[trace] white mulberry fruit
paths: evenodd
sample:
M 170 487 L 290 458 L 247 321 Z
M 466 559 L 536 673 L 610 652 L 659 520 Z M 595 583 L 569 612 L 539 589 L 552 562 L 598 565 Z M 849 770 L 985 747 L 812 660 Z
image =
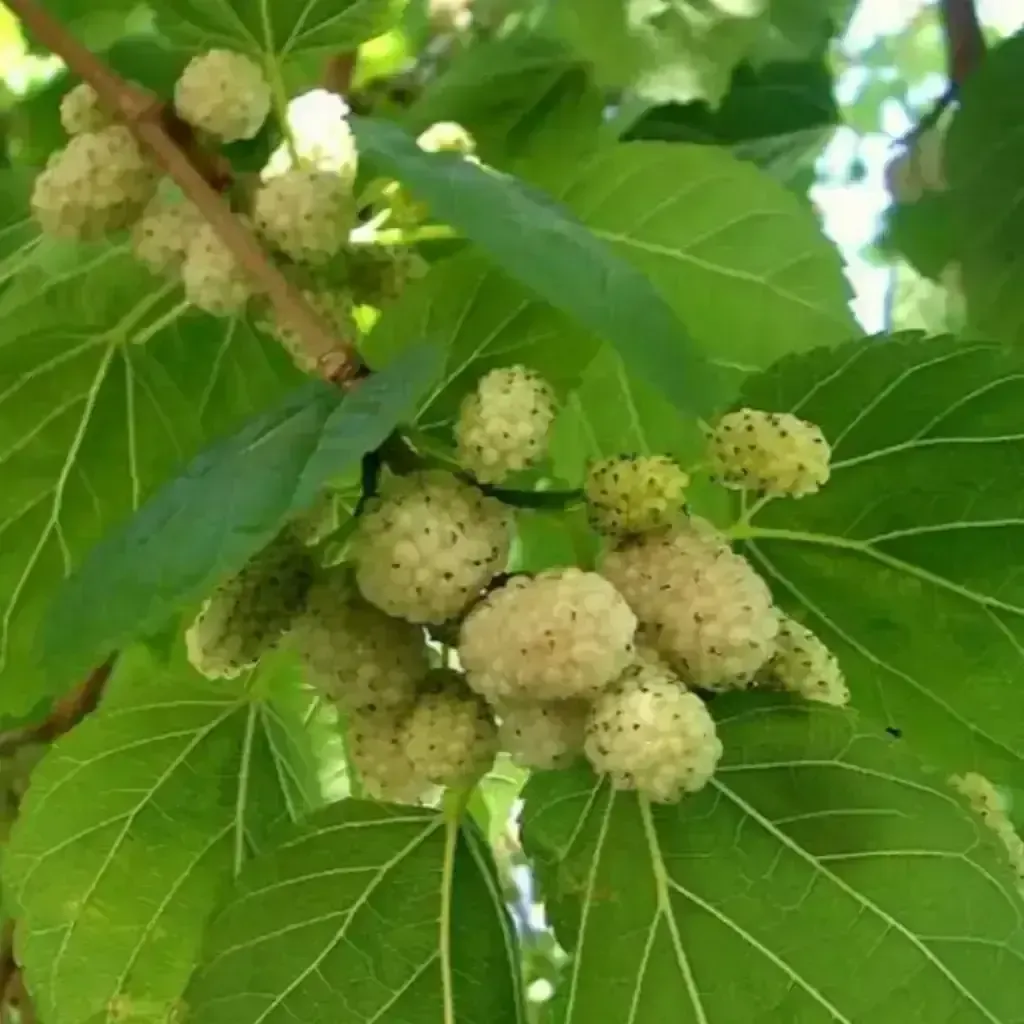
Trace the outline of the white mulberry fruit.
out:
M 364 790 L 374 800 L 415 805 L 424 801 L 430 794 L 431 784 L 416 771 L 406 751 L 401 716 L 393 709 L 361 709 L 348 715 L 346 725 L 346 754 Z
M 288 105 L 287 118 L 291 144 L 282 144 L 271 156 L 261 175 L 265 180 L 297 167 L 324 172 L 329 172 L 341 177 L 351 190 L 356 180 L 358 168 L 358 155 L 356 139 L 347 118 L 349 107 L 339 95 L 322 89 L 314 89 L 292 100 Z
M 628 669 L 611 688 L 596 698 L 586 724 L 585 754 L 595 770 L 608 775 L 614 788 L 635 791 L 651 800 L 667 803 L 676 802 L 686 793 L 701 790 L 713 776 L 723 751 L 714 722 L 701 699 L 695 694 L 686 691 L 681 681 L 656 663 L 650 664 L 640 661 Z
M 271 88 L 261 68 L 247 56 L 230 51 L 214 49 L 195 57 L 189 62 L 175 85 L 174 104 L 178 115 L 192 126 L 206 132 L 224 142 L 231 142 L 252 138 L 257 134 L 269 115 L 272 102 Z
M 190 663 L 202 674 L 210 678 L 231 678 L 257 663 L 260 657 L 278 644 L 302 609 L 316 573 L 316 567 L 308 550 L 292 538 L 286 536 L 277 539 L 255 557 L 239 573 L 222 583 L 205 603 L 186 633 L 186 645 Z
M 772 496 L 802 497 L 817 492 L 829 479 L 831 450 L 820 428 L 788 413 L 771 413 L 745 408 L 722 417 L 708 435 L 709 456 L 717 479 L 727 487 L 760 491 Z
M 73 136 L 65 148 L 51 155 L 45 169 L 36 177 L 31 200 L 33 213 L 43 232 L 58 237 L 82 240 L 93 240 L 128 227 L 139 217 L 156 191 L 158 179 L 155 169 L 138 145 L 129 129 L 118 124 L 99 131 Z
M 509 754 L 516 763 L 525 768 L 548 770 L 564 767 L 573 761 L 583 751 L 584 729 L 590 705 L 583 701 L 563 701 L 559 702 L 510 705 L 501 708 L 499 714 L 499 741 L 501 749 Z
M 584 489 L 591 524 L 600 532 L 612 535 L 645 533 L 667 525 L 683 510 L 689 477 L 674 461 L 666 456 L 618 456 L 600 460 L 590 467 Z
M 495 369 L 479 380 L 475 389 L 463 402 L 455 428 L 458 461 L 481 482 L 492 483 L 502 480 L 511 473 L 525 469 L 544 455 L 556 411 L 553 390 L 539 375 L 523 366 Z
M 460 124 L 453 122 L 437 122 L 425 129 L 417 138 L 417 146 L 427 152 L 449 152 L 458 153 L 464 156 L 470 156 L 474 154 L 476 149 L 476 144 L 471 134 Z
M 405 621 L 391 618 L 365 601 L 359 593 L 347 568 L 334 568 L 314 584 L 309 593 L 304 611 L 295 621 L 289 640 L 313 675 L 313 681 L 346 709 L 357 710 L 370 707 L 399 708 L 412 703 L 416 695 L 416 683 L 430 670 L 423 630 Z
M 349 183 L 339 175 L 310 169 L 295 168 L 268 179 L 256 193 L 253 209 L 253 218 L 258 229 L 269 242 L 287 256 L 298 262 L 322 263 L 338 253 L 347 240 L 355 221 L 355 203 Z
M 644 637 L 687 683 L 710 689 L 744 688 L 752 684 L 755 674 L 773 654 L 780 621 L 768 587 L 745 558 L 731 550 L 725 540 L 705 521 L 695 517 L 677 526 L 622 543 L 604 557 L 602 572 L 614 583 L 638 617 Z
M 353 342 L 359 334 L 351 298 L 347 291 L 327 288 L 315 289 L 304 289 L 302 294 L 310 304 L 333 329 L 341 342 Z M 319 367 L 317 361 L 308 355 L 302 335 L 290 324 L 285 322 L 275 313 L 272 319 L 263 324 L 264 328 L 275 336 L 292 358 L 296 366 L 305 373 L 315 373 Z
M 494 704 L 555 701 L 591 697 L 613 681 L 632 659 L 637 618 L 612 584 L 596 573 L 570 568 L 542 573 L 534 578 L 514 577 L 471 611 L 462 626 L 458 652 L 470 686 Z
M 457 673 L 442 669 L 434 672 L 422 682 L 423 692 L 403 723 L 403 745 L 416 773 L 436 785 L 452 786 L 470 782 L 489 770 L 497 753 L 497 728 L 486 702 L 470 691 Z
M 204 219 L 195 207 L 187 201 L 169 203 L 163 196 L 157 196 L 148 205 L 132 230 L 132 247 L 135 257 L 157 275 L 170 276 L 180 273 L 189 246 L 204 223 Z
M 234 316 L 242 311 L 253 293 L 253 288 L 248 276 L 231 251 L 211 225 L 204 223 L 198 229 L 188 246 L 181 270 L 185 296 L 191 304 L 215 316 Z
M 512 518 L 507 508 L 444 471 L 429 470 L 387 480 L 380 496 L 368 502 L 352 541 L 358 586 L 366 599 L 386 613 L 412 622 L 440 624 L 457 615 L 506 564 L 510 549 Z
M 109 112 L 103 107 L 95 90 L 90 84 L 82 82 L 75 86 L 62 97 L 60 105 L 60 119 L 65 132 L 70 136 L 96 132 L 108 127 L 114 122 Z
M 972 772 L 961 776 L 954 776 L 949 780 L 952 786 L 969 801 L 973 811 L 979 815 L 986 826 L 993 832 L 1004 848 L 1010 865 L 1016 874 L 1020 891 L 1024 896 L 1024 839 L 1017 833 L 1010 815 L 1011 806 L 1009 801 L 990 780 L 981 774 Z
M 801 624 L 787 617 L 782 617 L 776 641 L 776 652 L 763 669 L 762 683 L 795 693 L 809 700 L 836 706 L 844 706 L 849 703 L 850 694 L 837 658 L 813 632 Z

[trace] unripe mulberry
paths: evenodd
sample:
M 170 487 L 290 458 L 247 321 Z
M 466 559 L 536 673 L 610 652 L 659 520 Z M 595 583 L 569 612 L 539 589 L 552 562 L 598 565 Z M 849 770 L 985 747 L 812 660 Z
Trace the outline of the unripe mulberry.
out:
M 60 119 L 65 132 L 70 136 L 97 132 L 113 124 L 113 119 L 109 112 L 102 106 L 95 90 L 90 84 L 84 82 L 78 84 L 63 96 L 60 105 Z
M 646 639 L 687 683 L 714 690 L 750 686 L 754 676 L 774 652 L 779 620 L 768 587 L 745 558 L 732 551 L 707 522 L 695 517 L 680 525 L 622 543 L 605 557 L 601 571 L 615 584 L 638 617 Z
M 158 195 L 148 205 L 132 231 L 132 247 L 135 257 L 156 274 L 165 276 L 179 274 L 189 246 L 204 223 L 202 216 L 192 204 L 186 201 L 173 203 Z
M 129 129 L 119 124 L 94 132 L 73 136 L 66 147 L 51 156 L 45 169 L 36 177 L 31 202 L 34 216 L 45 233 L 59 237 L 82 240 L 93 240 L 128 227 L 139 217 L 157 189 L 158 178 L 155 169 L 138 145 Z
M 559 702 L 510 705 L 500 709 L 499 740 L 501 749 L 509 754 L 519 766 L 540 770 L 549 770 L 563 767 L 572 762 L 583 750 L 584 728 L 590 706 L 584 701 L 563 701 Z
M 585 484 L 585 492 L 591 524 L 600 532 L 613 535 L 645 533 L 669 524 L 683 508 L 689 476 L 668 456 L 619 456 L 600 460 L 591 466 Z
M 322 263 L 336 254 L 346 242 L 355 220 L 355 204 L 349 183 L 339 175 L 310 169 L 295 168 L 268 179 L 256 193 L 253 209 L 254 220 L 259 231 L 273 246 L 297 262 Z
M 521 365 L 491 371 L 479 380 L 475 389 L 463 402 L 455 428 L 458 461 L 481 482 L 492 483 L 502 480 L 511 473 L 525 469 L 544 455 L 555 414 L 554 395 L 551 388 L 539 375 Z
M 289 640 L 313 675 L 313 681 L 346 709 L 357 710 L 369 707 L 399 708 L 411 704 L 416 694 L 416 683 L 430 670 L 422 628 L 389 617 L 361 597 L 347 568 L 334 568 L 314 584 L 309 593 L 304 611 L 295 622 Z
M 782 617 L 776 641 L 776 652 L 764 668 L 762 681 L 767 685 L 795 693 L 809 700 L 837 706 L 849 704 L 850 694 L 837 658 L 813 632 L 801 624 L 787 617 Z
M 357 583 L 365 598 L 388 614 L 414 622 L 440 624 L 457 615 L 507 563 L 511 539 L 512 516 L 504 506 L 444 471 L 430 470 L 388 479 L 380 496 L 368 502 L 352 541 Z
M 175 85 L 174 96 L 175 109 L 180 117 L 194 127 L 227 142 L 253 138 L 257 134 L 269 115 L 272 101 L 270 86 L 258 64 L 245 55 L 231 51 L 215 49 L 194 57 L 188 64 Z
M 233 253 L 210 224 L 204 223 L 199 228 L 189 244 L 181 270 L 185 296 L 191 304 L 215 316 L 232 316 L 242 312 L 253 293 L 252 283 Z
M 348 715 L 346 726 L 346 754 L 363 788 L 373 800 L 417 805 L 427 797 L 432 787 L 415 769 L 406 751 L 401 717 L 394 709 L 361 709 Z
M 773 496 L 803 497 L 819 490 L 829 480 L 831 449 L 819 428 L 788 413 L 771 413 L 745 408 L 723 417 L 709 433 L 708 440 L 710 458 L 719 481 L 727 487 L 760 491 Z
M 597 697 L 591 709 L 586 728 L 585 753 L 595 770 L 608 775 L 614 788 L 635 791 L 657 802 L 676 802 L 685 793 L 698 791 L 706 785 L 713 775 L 723 751 L 714 722 L 698 695 L 686 691 L 680 680 L 656 664 L 637 662 L 611 688 Z
M 453 122 L 437 122 L 423 131 L 417 138 L 417 146 L 427 152 L 449 152 L 458 153 L 464 156 L 472 156 L 476 150 L 476 144 L 471 134 L 460 124 Z
M 236 575 L 222 583 L 204 605 L 185 635 L 189 660 L 200 673 L 210 678 L 232 678 L 255 664 L 263 654 L 277 645 L 302 609 L 316 573 L 316 567 L 308 550 L 290 536 L 283 536 L 270 544 Z
M 374 245 L 354 245 L 346 252 L 345 281 L 356 304 L 381 307 L 401 296 L 409 284 L 426 273 L 427 265 L 417 253 L 406 247 L 393 248 Z
M 310 304 L 333 329 L 340 342 L 352 342 L 359 334 L 349 293 L 343 290 L 325 289 L 304 289 L 302 294 Z M 290 324 L 283 321 L 275 312 L 272 319 L 263 326 L 274 335 L 290 355 L 298 368 L 307 373 L 315 373 L 318 367 L 317 361 L 308 355 L 302 335 Z
M 486 702 L 467 689 L 459 674 L 446 670 L 436 670 L 422 683 L 424 691 L 403 723 L 403 744 L 416 773 L 437 785 L 452 786 L 473 781 L 490 768 L 497 753 L 497 728 Z
M 530 703 L 591 697 L 613 681 L 631 661 L 637 618 L 610 582 L 595 573 L 570 568 L 542 573 L 534 578 L 516 577 L 490 595 L 468 615 L 461 629 L 459 656 L 470 686 L 494 704 Z

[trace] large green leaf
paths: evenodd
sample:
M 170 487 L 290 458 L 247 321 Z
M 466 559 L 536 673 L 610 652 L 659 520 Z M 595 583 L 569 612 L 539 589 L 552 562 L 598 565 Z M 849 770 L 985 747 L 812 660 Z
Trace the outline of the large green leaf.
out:
M 451 423 L 463 396 L 474 387 L 480 375 L 496 367 L 521 362 L 538 370 L 562 392 L 574 385 L 600 345 L 568 320 L 544 307 L 524 288 L 494 268 L 477 253 L 468 252 L 438 264 L 383 313 L 362 347 L 375 360 L 388 361 L 407 348 L 411 339 L 427 336 L 443 340 L 446 356 L 444 372 L 421 403 L 418 419 L 424 429 L 442 428 Z
M 280 1024 L 287 1022 L 330 1020 L 340 1024 L 407 1024 L 432 1021 L 520 1024 L 523 1016 L 518 980 L 518 954 L 486 844 L 467 826 L 463 831 L 433 811 L 346 800 L 313 816 L 296 833 L 244 871 L 236 891 L 212 923 L 199 969 L 185 996 L 190 1020 L 198 1024 Z
M 601 239 L 644 272 L 666 298 L 702 350 L 723 366 L 744 369 L 765 367 L 781 355 L 847 340 L 857 332 L 847 305 L 850 293 L 839 254 L 822 234 L 812 212 L 780 184 L 747 163 L 711 146 L 637 142 L 610 148 L 567 177 L 556 195 Z
M 183 990 L 198 954 L 205 923 L 226 883 L 278 825 L 307 810 L 290 775 L 288 747 L 280 741 L 280 712 L 269 703 L 247 700 L 239 694 L 181 673 L 136 679 L 130 695 L 99 711 L 55 746 L 36 773 L 3 862 L 5 893 L 14 900 L 18 922 L 17 948 L 39 1016 L 52 1024 L 80 1024 L 91 1019 L 164 1020 Z
M 440 355 L 435 347 L 423 343 L 406 350 L 396 361 L 345 396 L 324 382 L 313 382 L 295 391 L 275 408 L 251 420 L 240 432 L 201 453 L 177 476 L 159 490 L 136 515 L 102 540 L 62 589 L 51 610 L 44 639 L 49 663 L 57 670 L 71 673 L 124 643 L 159 626 L 179 608 L 209 592 L 219 579 L 234 571 L 272 539 L 288 520 L 309 507 L 325 484 L 357 464 L 362 455 L 378 446 L 402 419 L 409 415 L 436 375 Z
M 1024 466 L 1024 355 L 993 345 L 907 335 L 866 341 L 785 361 L 750 383 L 742 398 L 746 405 L 795 413 L 819 424 L 834 447 L 833 478 L 819 494 L 796 502 L 771 501 L 735 532 L 780 599 L 837 650 L 850 681 L 855 707 L 902 731 L 908 742 L 950 770 L 974 769 L 1017 786 L 1024 778 L 1024 582 L 1015 553 L 1024 542 L 1024 492 L 1019 483 Z
M 18 258 L 20 272 L 0 295 L 4 331 L 0 343 L 0 449 L 3 453 L 5 486 L 0 500 L 0 594 L 0 707 L 13 712 L 33 706 L 41 695 L 68 686 L 69 678 L 43 679 L 37 668 L 36 632 L 54 592 L 85 554 L 115 523 L 128 515 L 207 440 L 273 398 L 294 375 L 281 348 L 260 340 L 243 323 L 219 321 L 187 310 L 174 290 L 160 285 L 123 253 L 104 247 L 76 250 L 39 240 Z M 71 634 L 55 638 L 57 649 L 75 638 Z
M 1024 103 L 1022 65 L 1024 58 L 1024 33 L 1019 33 L 990 52 L 983 64 L 964 86 L 959 109 L 950 125 L 945 152 L 946 172 L 951 189 L 947 208 L 951 212 L 956 260 L 961 267 L 962 285 L 972 323 L 987 333 L 1017 342 L 1024 340 L 1024 316 L 1018 294 L 1024 281 L 1024 248 L 1019 244 L 1024 228 L 1024 182 L 1021 171 L 1024 161 L 1024 138 L 1016 128 L 1024 121 Z
M 551 1018 L 556 1024 L 661 1024 L 669 1020 L 692 1024 L 786 1021 L 790 1024 L 897 1024 L 956 1020 L 960 1024 L 1013 1024 L 1024 1001 L 1024 908 L 998 842 L 940 779 L 923 771 L 898 742 L 875 733 L 850 713 L 741 696 L 715 703 L 726 757 L 710 786 L 676 806 L 652 807 L 631 794 L 615 793 L 584 770 L 536 775 L 525 790 L 524 841 L 546 880 L 548 908 L 561 941 L 573 954 Z
M 211 4 L 203 0 L 167 0 L 159 10 L 169 36 L 202 50 L 223 47 L 242 52 L 275 66 L 294 59 L 327 57 L 354 47 L 385 32 L 396 24 L 408 0 L 219 0 Z
M 410 136 L 387 122 L 355 119 L 355 130 L 360 145 L 385 171 L 405 182 L 411 190 L 429 203 L 435 216 L 459 229 L 489 255 L 501 268 L 586 328 L 614 344 L 633 373 L 648 380 L 679 408 L 690 413 L 708 409 L 712 403 L 714 374 L 664 300 L 639 271 L 546 196 L 515 179 L 450 154 L 425 154 Z

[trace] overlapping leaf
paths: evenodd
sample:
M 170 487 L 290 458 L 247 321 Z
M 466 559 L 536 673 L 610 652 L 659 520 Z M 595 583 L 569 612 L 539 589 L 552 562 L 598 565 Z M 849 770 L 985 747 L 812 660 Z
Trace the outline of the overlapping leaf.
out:
M 323 486 L 353 467 L 365 453 L 376 448 L 414 408 L 435 377 L 440 358 L 436 348 L 423 344 L 405 350 L 399 359 L 346 395 L 324 382 L 312 382 L 287 396 L 277 407 L 249 421 L 242 430 L 201 453 L 182 472 L 162 487 L 132 519 L 105 537 L 64 586 L 49 615 L 45 637 L 48 660 L 55 670 L 73 671 L 151 629 L 155 629 L 184 604 L 204 597 L 222 577 L 237 570 L 277 534 L 287 521 L 310 507 Z
M 577 221 L 562 206 L 517 179 L 450 154 L 424 154 L 410 135 L 383 121 L 355 119 L 355 131 L 361 148 L 382 171 L 399 179 L 429 205 L 434 216 L 460 230 L 506 272 L 567 316 L 616 347 L 632 372 L 645 379 L 678 408 L 691 415 L 711 408 L 718 376 L 694 344 L 685 327 L 643 274 Z
M 187 674 L 137 679 L 130 694 L 95 715 L 56 745 L 36 773 L 4 860 L 5 894 L 14 901 L 19 923 L 17 946 L 38 1013 L 53 1024 L 78 1024 L 95 1018 L 164 1020 L 182 993 L 198 953 L 204 925 L 226 883 L 276 826 L 306 810 L 291 774 L 291 754 L 280 733 L 286 728 L 273 704 L 253 702 Z
M 278 65 L 295 58 L 332 56 L 385 32 L 396 23 L 408 0 L 219 0 L 209 3 L 199 0 L 171 0 L 160 9 L 168 34 L 203 50 L 223 46 Z
M 751 382 L 742 399 L 755 407 L 791 411 L 819 424 L 834 446 L 833 476 L 821 493 L 797 502 L 772 501 L 752 517 L 746 549 L 781 599 L 837 650 L 851 683 L 856 707 L 901 730 L 907 742 L 950 770 L 974 769 L 1017 786 L 1024 777 L 1024 580 L 1016 554 L 1024 543 L 1024 493 L 1019 484 L 1024 465 L 1024 355 L 994 345 L 908 335 L 862 341 L 833 351 L 792 358 Z
M 491 1024 L 521 1024 L 523 1018 L 518 983 L 518 955 L 512 943 L 511 927 L 484 842 L 468 829 L 459 835 L 437 812 L 347 800 L 317 814 L 271 852 L 253 862 L 211 927 L 200 966 L 185 996 L 190 1019 L 199 1024 L 278 1024 L 298 1020 L 334 1020 L 338 1024 L 479 1021 Z
M 938 777 L 925 773 L 897 742 L 875 733 L 850 713 L 742 697 L 716 703 L 726 759 L 709 787 L 675 806 L 651 807 L 628 793 L 615 793 L 584 770 L 535 776 L 525 791 L 524 842 L 543 868 L 549 912 L 572 958 L 550 1019 L 558 1024 L 660 1024 L 667 1020 L 698 1024 L 780 1019 L 795 1024 L 897 1024 L 954 1019 L 963 1024 L 1012 1024 L 1024 997 L 1024 907 L 998 842 Z
M 42 694 L 68 686 L 68 678 L 43 679 L 37 669 L 37 631 L 44 612 L 58 585 L 105 532 L 139 506 L 177 465 L 191 457 L 202 443 L 279 394 L 295 374 L 283 353 L 257 338 L 245 324 L 188 313 L 174 290 L 160 285 L 121 252 L 103 247 L 78 249 L 37 240 L 19 258 L 19 274 L 0 296 L 5 328 L 0 344 L 0 447 L 5 483 L 0 501 L 0 593 L 0 706 L 14 712 L 33 706 Z

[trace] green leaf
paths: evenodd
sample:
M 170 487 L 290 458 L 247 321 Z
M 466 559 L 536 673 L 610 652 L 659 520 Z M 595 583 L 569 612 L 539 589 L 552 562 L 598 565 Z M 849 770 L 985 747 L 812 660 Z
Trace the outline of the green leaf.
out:
M 836 248 L 824 238 L 812 212 L 784 187 L 750 165 L 710 146 L 638 142 L 609 148 L 563 182 L 556 195 L 602 240 L 645 274 L 672 306 L 699 347 L 720 366 L 739 371 L 765 367 L 782 355 L 848 340 L 857 330 L 847 304 L 850 292 Z M 643 337 L 641 325 L 634 323 L 634 345 Z M 620 354 L 633 372 L 626 350 Z
M 407 0 L 221 0 L 213 4 L 200 0 L 169 0 L 160 8 L 164 29 L 171 38 L 199 50 L 222 47 L 242 52 L 275 66 L 309 57 L 329 57 L 382 34 L 398 22 Z
M 331 1020 L 341 1024 L 405 1024 L 412 1021 L 485 1021 L 489 1024 L 519 1024 L 523 1019 L 518 980 L 518 956 L 487 848 L 469 825 L 461 830 L 433 811 L 347 800 L 316 814 L 276 849 L 249 865 L 233 895 L 212 923 L 199 969 L 186 994 L 190 1020 L 198 1024 L 282 1024 L 299 1020 Z
M 116 523 L 126 517 L 209 439 L 281 392 L 282 382 L 295 374 L 281 348 L 260 340 L 243 324 L 216 320 L 187 310 L 176 291 L 158 283 L 122 252 L 102 246 L 78 250 L 34 239 L 17 258 L 20 273 L 0 294 L 4 332 L 0 344 L 0 449 L 3 453 L 5 485 L 0 500 L 0 528 L 4 537 L 0 569 L 0 709 L 16 714 L 34 707 L 41 697 L 66 689 L 69 677 L 44 677 L 37 663 L 37 632 L 55 591 L 93 545 Z M 58 636 L 53 654 L 74 636 Z
M 0 282 L 5 282 L 38 236 L 38 231 L 29 215 L 29 200 L 36 171 L 22 168 L 12 168 L 0 171 Z
M 961 267 L 962 285 L 972 323 L 982 331 L 1016 342 L 1024 341 L 1024 324 L 1017 295 L 1024 281 L 1024 252 L 1019 243 L 1024 227 L 1024 192 L 1021 188 L 1020 168 L 1024 159 L 1024 140 L 1012 127 L 1024 121 L 1024 97 L 1021 90 L 1021 63 L 1024 56 L 1024 33 L 1018 33 L 993 50 L 962 90 L 960 108 L 954 116 L 946 139 L 945 160 L 957 260 Z
M 1011 1024 L 1024 998 L 1024 908 L 995 837 L 974 819 L 941 779 L 924 772 L 899 744 L 874 733 L 851 713 L 747 697 L 715 702 L 726 758 L 709 787 L 678 805 L 652 807 L 628 793 L 615 793 L 584 770 L 536 775 L 525 790 L 524 843 L 541 865 L 549 910 L 561 942 L 573 953 L 551 1019 L 559 1024 L 660 1024 L 667 1020 L 712 1024 L 719 1021 L 783 1021 L 800 1024 L 955 1020 L 964 1024 Z
M 634 373 L 647 379 L 683 412 L 698 413 L 709 408 L 713 373 L 663 299 L 636 268 L 620 258 L 546 196 L 493 169 L 484 169 L 453 154 L 428 154 L 420 150 L 413 139 L 393 125 L 381 121 L 353 119 L 359 144 L 384 170 L 407 184 L 412 192 L 429 203 L 437 217 L 461 230 L 507 272 L 586 328 L 615 345 Z
M 137 680 L 130 697 L 98 711 L 56 745 L 36 772 L 4 859 L 4 892 L 15 900 L 18 921 L 17 948 L 38 1014 L 53 1024 L 81 1024 L 97 1015 L 129 1019 L 164 1019 L 183 991 L 197 957 L 205 922 L 227 882 L 279 824 L 306 810 L 296 800 L 274 708 L 190 675 L 174 674 Z
M 453 421 L 462 398 L 474 387 L 480 375 L 500 366 L 521 362 L 539 371 L 562 392 L 573 386 L 600 346 L 568 320 L 537 302 L 525 288 L 502 274 L 477 253 L 468 252 L 438 264 L 383 313 L 362 346 L 369 358 L 386 363 L 405 350 L 413 338 L 428 336 L 442 341 L 446 354 L 444 371 L 419 406 L 418 423 L 426 430 L 442 429 Z
M 416 404 L 437 373 L 438 352 L 431 345 L 423 344 L 408 349 L 400 358 L 346 396 L 326 384 L 314 381 L 288 396 L 279 406 L 253 419 L 240 432 L 204 451 L 148 501 L 133 518 L 105 537 L 63 587 L 50 612 L 43 640 L 52 669 L 71 673 L 127 641 L 161 625 L 178 608 L 207 594 L 220 578 L 238 569 L 277 534 L 286 521 L 311 506 L 324 484 L 356 464 L 363 454 L 377 447 Z
M 819 424 L 833 446 L 832 479 L 819 494 L 796 502 L 770 501 L 734 533 L 746 539 L 746 551 L 781 600 L 836 650 L 851 685 L 854 707 L 901 731 L 908 743 L 951 771 L 976 770 L 1015 786 L 1024 780 L 1024 689 L 1019 684 L 1024 661 L 1024 583 L 1012 554 L 1024 540 L 1024 494 L 1019 485 L 1024 458 L 1020 411 L 1024 393 L 1024 355 L 987 343 L 967 343 L 908 334 L 864 341 L 786 361 L 750 382 L 741 399 L 745 405 L 793 413 Z

